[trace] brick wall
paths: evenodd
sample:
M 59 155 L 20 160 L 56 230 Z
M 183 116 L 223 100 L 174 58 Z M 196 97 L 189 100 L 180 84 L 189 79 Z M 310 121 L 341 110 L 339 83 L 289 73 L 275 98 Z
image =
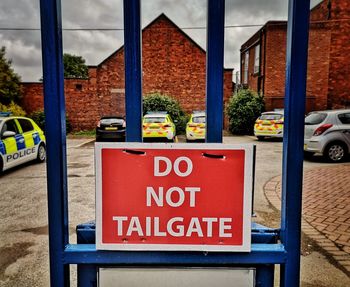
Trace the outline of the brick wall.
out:
M 309 37 L 308 59 L 306 97 L 306 111 L 325 109 L 327 105 L 328 80 L 330 40 L 330 34 L 323 24 L 312 24 L 310 28 Z M 271 110 L 275 108 L 284 108 L 286 57 L 286 47 L 287 43 L 286 32 L 286 25 L 273 25 L 267 28 L 266 51 L 265 86 L 266 109 Z
M 266 56 L 265 77 L 264 90 L 266 98 L 268 99 L 271 97 L 283 97 L 285 92 L 285 70 L 286 48 L 286 41 L 285 24 L 273 24 L 267 26 L 266 31 Z M 280 106 L 275 107 L 280 109 Z M 268 108 L 268 102 L 267 105 Z
M 328 1 L 324 1 L 322 2 L 321 2 L 312 9 L 310 15 L 310 20 L 313 21 L 318 21 L 327 20 L 327 19 L 330 14 L 328 13 L 330 13 Z
M 335 23 L 332 28 L 331 39 L 332 45 L 330 53 L 329 83 L 329 89 L 328 91 L 329 95 L 328 108 L 350 107 L 350 62 L 349 58 L 350 52 L 350 21 L 347 22 Z
M 164 17 L 155 22 L 147 29 L 143 32 L 143 43 L 144 47 L 143 52 L 143 77 L 144 81 L 143 88 L 145 94 L 157 91 L 174 96 L 179 102 L 186 112 L 205 108 L 205 88 L 206 56 L 204 51 L 183 34 L 179 32 L 178 28 L 170 24 Z M 153 72 L 158 70 L 157 77 Z
M 306 109 L 308 112 L 312 110 L 322 110 L 327 108 L 329 68 L 329 54 L 331 42 L 329 30 L 322 24 L 311 24 L 311 28 L 309 34 L 309 43 L 307 73 L 307 85 L 306 89 L 307 99 L 307 104 Z
M 43 92 L 43 87 L 42 83 L 22 83 L 23 98 L 22 99 L 21 104 L 25 111 L 29 114 L 35 111 L 42 110 L 43 110 L 44 105 Z
M 346 0 L 332 0 L 331 3 L 331 11 L 330 20 L 345 20 L 345 19 L 349 20 L 350 16 L 350 1 Z
M 329 75 L 328 104 L 327 107 L 333 109 L 337 108 L 350 107 L 350 39 L 350 1 L 338 0 L 333 0 L 331 5 L 332 9 L 331 18 L 329 23 L 331 34 L 331 41 Z
M 92 76 L 89 80 L 81 79 L 65 79 L 64 83 L 66 107 L 66 113 L 74 130 L 83 130 L 90 129 L 96 125 L 97 119 L 99 116 L 97 112 L 98 104 L 96 89 L 96 85 L 94 85 L 90 82 L 96 80 Z M 35 111 L 42 110 L 44 109 L 43 93 L 43 87 L 42 83 L 22 83 L 24 96 L 22 100 L 22 105 L 27 113 L 30 114 Z
M 149 93 L 158 92 L 171 96 L 178 100 L 185 112 L 190 113 L 194 110 L 205 110 L 206 52 L 201 48 L 164 15 L 161 15 L 143 30 L 142 37 L 143 92 L 144 95 Z M 69 79 L 65 80 L 66 107 L 68 116 L 75 130 L 93 128 L 101 115 L 125 115 L 124 51 L 123 46 L 96 67 L 89 67 L 89 80 L 77 80 Z M 42 101 L 32 105 L 33 97 L 42 98 L 42 90 L 38 97 L 39 84 L 32 86 L 25 84 L 24 108 L 28 111 L 32 111 L 42 105 Z M 232 70 L 226 69 L 224 73 L 224 102 L 226 103 L 233 91 Z M 83 89 L 77 89 L 77 85 L 81 85 Z
M 311 21 L 309 35 L 309 44 L 308 59 L 306 111 L 350 107 L 350 102 L 350 56 L 350 7 L 350 1 L 333 0 L 328 6 L 328 0 L 324 0 L 311 11 Z M 266 33 L 266 55 L 262 49 L 261 68 L 262 74 L 264 78 L 263 88 L 265 97 L 266 109 L 283 108 L 284 104 L 286 57 L 286 31 L 287 27 L 286 23 L 271 21 L 266 24 L 261 30 L 263 34 Z M 258 91 L 257 76 L 249 72 L 249 87 Z M 254 47 L 251 47 L 250 52 L 249 71 L 253 71 L 254 65 Z M 258 33 L 255 33 L 242 47 L 247 47 L 252 41 L 256 41 Z M 262 37 L 260 43 L 264 49 L 264 37 Z M 266 58 L 266 64 L 263 63 Z

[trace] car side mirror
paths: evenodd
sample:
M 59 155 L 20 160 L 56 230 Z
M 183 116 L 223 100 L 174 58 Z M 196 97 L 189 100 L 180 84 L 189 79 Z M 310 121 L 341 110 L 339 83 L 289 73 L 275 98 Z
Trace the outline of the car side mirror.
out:
M 15 132 L 11 131 L 6 131 L 2 134 L 2 138 L 6 138 L 15 136 L 17 134 Z

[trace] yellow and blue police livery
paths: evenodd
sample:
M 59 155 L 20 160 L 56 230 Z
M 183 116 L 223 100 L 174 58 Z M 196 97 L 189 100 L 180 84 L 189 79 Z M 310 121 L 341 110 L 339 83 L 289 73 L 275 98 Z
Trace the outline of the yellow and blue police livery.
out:
M 46 158 L 46 152 L 45 137 L 43 132 L 37 124 L 32 119 L 24 117 L 13 116 L 9 113 L 0 112 L 0 172 L 21 164 L 29 161 L 36 160 L 39 162 L 44 162 Z

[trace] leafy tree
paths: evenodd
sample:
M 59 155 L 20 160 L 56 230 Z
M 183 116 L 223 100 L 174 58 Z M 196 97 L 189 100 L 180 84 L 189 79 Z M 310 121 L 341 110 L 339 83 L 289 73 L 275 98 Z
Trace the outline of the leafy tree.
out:
M 0 48 L 0 103 L 4 105 L 9 105 L 13 102 L 19 104 L 21 97 L 21 90 L 20 81 L 21 81 L 20 77 L 16 74 L 11 66 L 12 62 L 11 60 L 7 60 L 5 56 L 6 52 L 6 48 L 4 46 Z
M 237 94 L 232 96 L 229 100 L 228 104 L 226 108 L 226 113 L 229 118 L 229 127 L 230 131 L 234 134 L 253 134 L 255 120 L 259 117 L 261 113 L 264 109 L 264 100 L 262 95 L 260 95 L 253 91 L 248 89 L 242 89 Z
M 143 99 L 143 113 L 145 114 L 151 111 L 166 111 L 171 117 L 174 122 L 175 120 L 176 130 L 177 134 L 180 134 L 184 132 L 186 127 L 187 117 L 181 107 L 177 100 L 172 98 L 169 96 L 156 92 L 157 93 L 153 93 L 145 95 Z
M 26 113 L 21 106 L 18 105 L 13 102 L 12 102 L 8 105 L 7 106 L 0 103 L 0 111 L 3 112 L 11 112 L 11 115 L 14 116 L 25 116 L 26 114 Z
M 64 73 L 64 77 L 67 78 L 87 78 L 88 76 L 88 68 L 85 63 L 85 59 L 84 59 L 80 56 L 73 55 L 66 53 L 63 55 Z
M 37 110 L 30 114 L 29 117 L 33 119 L 39 127 L 43 130 L 45 130 L 45 114 L 43 110 Z M 72 130 L 72 126 L 66 113 L 66 133 L 70 133 Z

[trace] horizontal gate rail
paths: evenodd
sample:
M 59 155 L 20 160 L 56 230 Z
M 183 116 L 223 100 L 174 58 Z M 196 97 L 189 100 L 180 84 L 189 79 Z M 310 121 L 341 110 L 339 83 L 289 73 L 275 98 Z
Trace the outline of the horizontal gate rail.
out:
M 195 265 L 219 265 L 242 264 L 282 264 L 286 262 L 287 254 L 282 244 L 252 244 L 252 251 L 248 253 L 235 253 L 213 252 L 206 253 L 204 252 L 171 252 L 127 251 L 104 251 L 96 250 L 95 244 L 69 244 L 65 249 L 63 256 L 64 264 L 100 264 L 129 265 L 182 265 L 186 264 Z

